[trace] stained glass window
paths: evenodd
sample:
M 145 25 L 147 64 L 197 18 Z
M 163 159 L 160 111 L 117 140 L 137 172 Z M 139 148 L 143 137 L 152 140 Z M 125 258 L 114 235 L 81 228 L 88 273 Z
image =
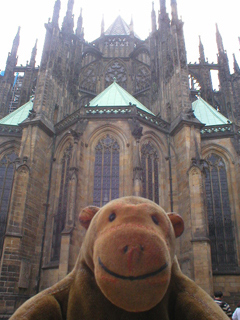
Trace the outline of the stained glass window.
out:
M 143 181 L 142 179 L 143 187 L 143 192 L 142 196 L 151 200 L 159 204 L 159 161 L 157 151 L 155 147 L 149 142 L 148 143 L 143 145 L 141 149 L 141 160 L 143 172 Z
M 56 215 L 54 217 L 53 238 L 52 245 L 52 261 L 56 261 L 59 260 L 60 255 L 61 237 L 61 233 L 63 230 L 65 226 L 66 217 L 67 203 L 67 199 L 69 179 L 69 173 L 71 154 L 72 150 L 72 146 L 70 145 L 65 151 L 63 157 L 61 161 L 61 176 L 59 196 L 57 211 Z
M 17 156 L 14 151 L 13 152 L 9 154 L 4 156 L 0 162 L 0 256 L 2 255 L 1 254 L 3 243 L 6 228 L 8 212 L 9 202 L 11 195 L 13 179 L 15 168 L 15 164 L 14 162 Z
M 111 200 L 115 199 L 119 197 L 119 145 L 115 139 L 108 135 L 105 138 L 100 140 L 97 145 L 95 149 L 95 155 L 94 178 L 94 184 L 93 201 L 94 205 L 98 206 L 102 206 Z
M 229 196 L 227 176 L 225 164 L 222 158 L 215 154 L 209 155 L 204 163 L 205 171 L 205 191 L 207 207 L 207 211 L 209 232 L 209 236 L 211 244 L 211 253 L 213 270 L 218 270 L 226 268 L 226 270 L 231 266 L 236 266 L 236 257 L 233 224 L 231 218 L 231 213 Z

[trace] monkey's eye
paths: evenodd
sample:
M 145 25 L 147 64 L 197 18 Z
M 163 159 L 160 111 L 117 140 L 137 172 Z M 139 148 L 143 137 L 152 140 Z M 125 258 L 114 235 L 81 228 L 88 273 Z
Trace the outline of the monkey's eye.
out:
M 111 222 L 115 220 L 116 216 L 116 214 L 114 212 L 110 214 L 109 217 L 109 221 Z
M 159 222 L 156 216 L 152 215 L 151 217 L 153 222 L 157 225 L 159 225 Z

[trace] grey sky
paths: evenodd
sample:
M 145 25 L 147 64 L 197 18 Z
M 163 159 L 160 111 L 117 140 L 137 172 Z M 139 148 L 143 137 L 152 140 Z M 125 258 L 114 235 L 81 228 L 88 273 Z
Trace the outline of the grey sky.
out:
M 198 45 L 199 41 L 198 37 L 200 34 L 205 48 L 205 55 L 209 58 L 209 62 L 216 61 L 216 56 L 217 50 L 215 36 L 215 23 L 217 23 L 221 34 L 222 34 L 224 46 L 227 51 L 229 56 L 230 66 L 232 69 L 232 55 L 234 52 L 240 65 L 240 58 L 238 37 L 240 33 L 239 23 L 240 1 L 234 0 L 223 1 L 217 0 L 178 0 L 178 12 L 184 23 L 184 31 L 186 43 L 188 61 L 194 62 L 198 60 Z M 31 51 L 38 37 L 38 47 L 37 64 L 40 64 L 41 53 L 44 41 L 45 33 L 44 25 L 52 15 L 55 0 L 11 0 L 5 1 L 1 0 L 0 5 L 1 18 L 0 21 L 0 69 L 4 70 L 8 52 L 11 50 L 13 38 L 15 37 L 18 27 L 21 26 L 19 53 L 18 63 L 23 65 L 30 59 Z M 85 32 L 85 40 L 91 41 L 99 37 L 101 26 L 102 15 L 104 12 L 105 26 L 106 30 L 119 14 L 120 14 L 128 24 L 133 16 L 135 32 L 143 39 L 147 37 L 151 29 L 151 20 L 152 0 L 123 0 L 119 1 L 101 0 L 96 1 L 84 0 L 75 0 L 74 10 L 75 20 L 75 25 L 80 12 L 80 8 L 83 7 L 83 24 Z M 67 4 L 67 0 L 61 0 L 61 9 L 60 26 L 66 12 Z M 155 0 L 155 5 L 156 14 L 159 9 L 159 0 Z M 166 0 L 169 14 L 171 15 L 169 5 L 171 0 Z

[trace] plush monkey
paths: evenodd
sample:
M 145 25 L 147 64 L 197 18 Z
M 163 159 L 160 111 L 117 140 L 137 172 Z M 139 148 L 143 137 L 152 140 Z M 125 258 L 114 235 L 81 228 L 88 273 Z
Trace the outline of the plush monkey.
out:
M 172 213 L 166 214 L 162 208 L 150 200 L 137 197 L 125 197 L 110 202 L 102 208 L 88 207 L 82 210 L 80 214 L 80 222 L 87 230 L 76 265 L 71 273 L 64 279 L 50 288 L 45 290 L 27 301 L 18 309 L 10 319 L 15 320 L 64 320 L 153 320 L 222 320 L 228 318 L 212 298 L 181 272 L 175 254 L 175 238 L 180 236 L 184 229 L 183 219 L 179 215 Z

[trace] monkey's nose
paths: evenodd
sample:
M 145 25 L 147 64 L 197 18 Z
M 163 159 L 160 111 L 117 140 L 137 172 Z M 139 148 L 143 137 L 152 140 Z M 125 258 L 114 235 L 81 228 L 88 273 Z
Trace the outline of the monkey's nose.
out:
M 138 245 L 132 246 L 130 246 L 131 251 L 132 249 L 138 251 L 144 251 L 144 248 L 142 244 Z M 123 252 L 126 253 L 129 251 L 129 247 L 127 244 L 125 247 L 124 245 Z

